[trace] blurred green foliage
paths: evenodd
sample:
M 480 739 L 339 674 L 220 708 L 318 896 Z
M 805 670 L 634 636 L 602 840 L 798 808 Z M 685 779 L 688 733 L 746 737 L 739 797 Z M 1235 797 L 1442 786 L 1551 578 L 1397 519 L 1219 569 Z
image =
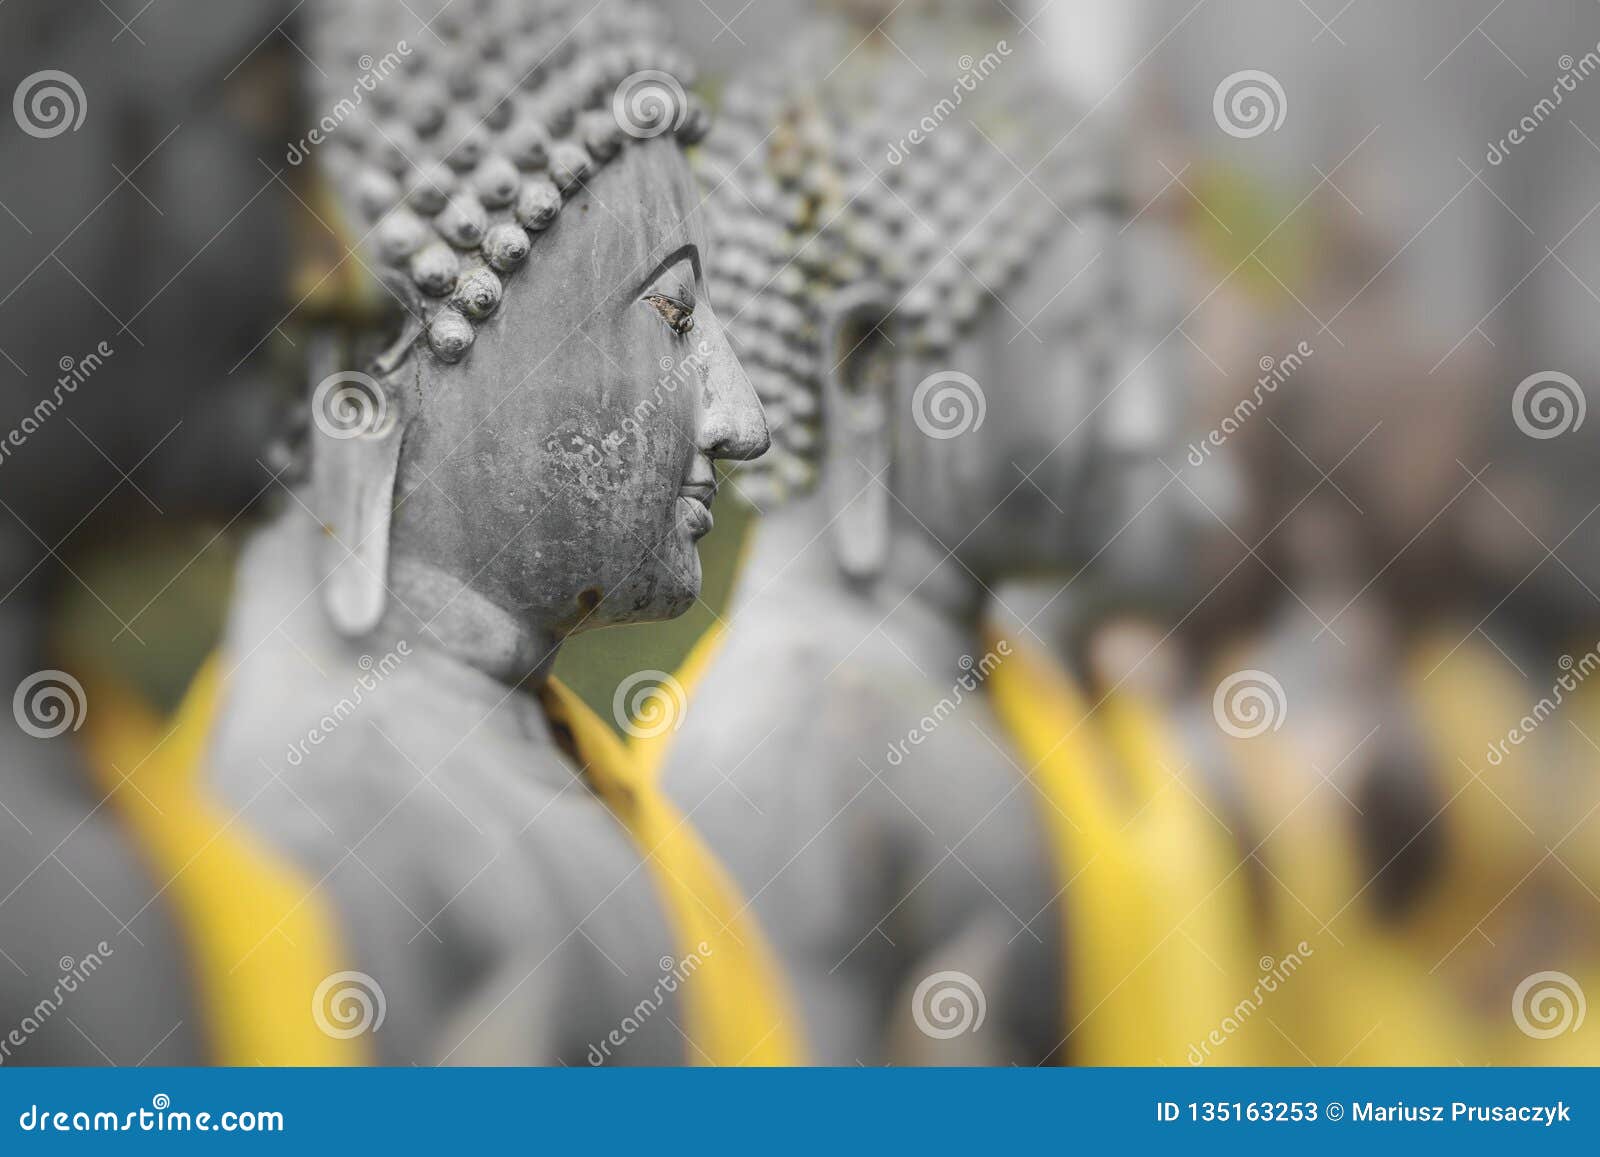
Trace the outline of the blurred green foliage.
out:
M 1196 201 L 1187 221 L 1189 235 L 1202 253 L 1208 254 L 1219 273 L 1231 273 L 1262 303 L 1275 303 L 1293 294 L 1308 294 L 1318 275 L 1314 237 L 1317 224 L 1312 205 L 1303 205 L 1290 216 L 1296 205 L 1267 184 L 1240 169 L 1217 163 L 1200 163 L 1190 181 Z

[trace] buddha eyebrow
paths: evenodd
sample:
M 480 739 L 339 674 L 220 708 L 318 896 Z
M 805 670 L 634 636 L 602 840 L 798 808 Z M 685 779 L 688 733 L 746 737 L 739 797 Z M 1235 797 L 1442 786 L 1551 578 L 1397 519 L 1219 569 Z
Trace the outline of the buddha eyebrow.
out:
M 661 277 L 686 258 L 692 263 L 695 278 L 700 274 L 698 249 L 692 241 L 680 246 L 664 257 L 640 283 L 635 292 L 635 297 L 641 296 L 650 290 Z

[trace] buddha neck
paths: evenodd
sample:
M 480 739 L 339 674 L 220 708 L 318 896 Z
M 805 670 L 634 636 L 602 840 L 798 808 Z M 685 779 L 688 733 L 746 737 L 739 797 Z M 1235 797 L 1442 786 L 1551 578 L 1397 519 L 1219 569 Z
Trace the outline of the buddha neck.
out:
M 880 587 L 882 593 L 895 600 L 907 598 L 929 609 L 947 621 L 975 631 L 980 620 L 987 594 L 983 585 L 946 547 L 942 546 L 909 518 L 897 518 L 892 528 L 889 555 Z
M 988 595 L 980 581 L 896 504 L 891 504 L 887 560 L 882 573 L 872 582 L 855 581 L 840 572 L 829 541 L 834 529 L 825 498 L 817 491 L 794 501 L 762 520 L 760 550 L 751 562 L 749 583 L 759 590 L 791 573 L 805 584 L 821 584 L 825 588 L 888 608 L 910 607 L 966 634 L 976 630 Z
M 307 581 L 326 584 L 325 536 L 299 504 L 290 504 L 274 523 L 262 530 L 241 561 L 240 597 L 235 605 L 258 602 L 265 607 L 278 607 L 289 591 L 321 622 L 331 640 L 343 638 L 343 645 L 367 653 L 389 652 L 400 642 L 481 673 L 504 685 L 541 684 L 548 678 L 556 660 L 560 639 L 502 606 L 463 580 L 438 568 L 409 558 L 398 548 L 391 558 L 386 577 L 385 611 L 376 629 L 356 640 L 337 633 L 319 606 L 320 595 L 301 599 Z
M 390 593 L 386 611 L 377 631 L 379 638 L 408 638 L 510 686 L 544 684 L 553 669 L 561 643 L 559 636 L 509 609 L 459 577 L 432 564 L 398 555 L 391 560 L 388 578 Z
M 235 672 L 238 705 L 283 702 L 285 680 L 296 680 L 319 714 L 350 687 L 349 680 L 394 656 L 404 657 L 382 681 L 382 696 L 371 701 L 371 711 L 426 712 L 445 736 L 498 736 L 526 774 L 560 790 L 571 777 L 567 759 L 559 757 L 546 712 L 534 690 L 546 672 L 534 671 L 533 658 L 519 671 L 508 665 L 515 648 L 490 646 L 502 618 L 471 602 L 469 613 L 422 602 L 427 592 L 403 567 L 398 585 L 390 567 L 390 610 L 375 630 L 355 640 L 334 630 L 315 585 L 326 570 L 320 549 L 327 540 L 314 521 L 293 501 L 277 519 L 257 532 L 241 557 L 223 668 Z M 542 750 L 553 759 L 537 759 Z

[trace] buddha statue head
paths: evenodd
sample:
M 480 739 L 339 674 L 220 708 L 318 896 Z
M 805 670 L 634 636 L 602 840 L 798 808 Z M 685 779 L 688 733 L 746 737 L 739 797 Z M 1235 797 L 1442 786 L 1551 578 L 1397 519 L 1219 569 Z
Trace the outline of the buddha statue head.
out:
M 631 3 L 531 3 L 524 0 L 355 0 L 326 6 L 313 22 L 322 121 L 300 148 L 335 195 L 330 232 L 362 239 L 323 278 L 354 283 L 324 314 L 313 356 L 309 433 L 313 487 L 328 534 L 325 603 L 338 630 L 359 637 L 398 611 L 465 645 L 478 665 L 518 678 L 548 663 L 559 638 L 586 627 L 675 616 L 699 595 L 698 539 L 711 529 L 717 459 L 756 457 L 768 444 L 761 408 L 706 297 L 699 197 L 683 150 L 708 128 L 705 110 L 685 94 L 689 65 L 664 45 L 649 12 Z
M 1003 27 L 953 14 L 949 22 L 913 21 L 878 36 L 842 21 L 824 22 L 787 68 L 746 76 L 730 87 L 700 166 L 717 223 L 714 280 L 738 348 L 774 425 L 775 451 L 738 481 L 758 506 L 810 493 L 823 503 L 838 564 L 847 575 L 868 580 L 885 566 L 898 525 L 930 538 L 980 581 L 1079 566 L 1114 534 L 1112 489 L 1100 485 L 1122 456 L 1149 452 L 1152 377 L 1120 363 L 1125 328 L 1117 242 L 1124 219 L 1113 168 L 1086 128 L 1074 132 L 1068 104 Z

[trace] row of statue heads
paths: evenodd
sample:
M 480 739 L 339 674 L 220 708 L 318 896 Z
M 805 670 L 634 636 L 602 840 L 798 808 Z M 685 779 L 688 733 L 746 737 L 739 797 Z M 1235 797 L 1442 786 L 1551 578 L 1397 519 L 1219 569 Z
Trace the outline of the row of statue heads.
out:
M 1182 390 L 1158 352 L 1177 321 L 1152 279 L 1117 151 L 1057 89 L 1026 27 L 1005 5 L 817 3 L 779 55 L 702 77 L 673 35 L 676 6 L 609 0 L 316 0 L 280 15 L 300 51 L 267 89 L 294 121 L 285 186 L 299 210 L 274 238 L 301 256 L 282 322 L 300 383 L 271 449 L 233 455 L 217 474 L 259 476 L 258 525 L 241 554 L 223 637 L 174 716 L 85 744 L 79 776 L 20 776 L 19 789 L 62 836 L 94 841 L 81 874 L 133 919 L 104 945 L 144 1001 L 95 1010 L 97 1047 L 179 1063 L 1174 1063 L 1229 1010 L 1263 943 L 1305 930 L 1295 911 L 1263 924 L 1259 875 L 1234 868 L 1250 832 L 1222 744 L 1194 737 L 1158 677 L 1160 643 L 1097 652 L 1111 690 L 1091 701 L 1067 671 L 1093 607 L 1161 601 L 1192 577 L 1190 546 L 1218 503 L 1161 468 Z M 682 669 L 615 703 L 625 742 L 552 674 L 567 639 L 595 628 L 672 620 L 705 602 L 699 547 L 731 501 L 756 512 L 733 594 Z M 81 952 L 106 912 L 35 877 L 33 844 L 0 845 L 0 933 L 36 964 Z M 77 1039 L 47 1024 L 29 1035 L 40 1060 L 81 1059 Z M 1318 987 L 1304 1018 L 1333 1037 L 1333 992 Z M 1217 977 L 1171 951 L 1176 927 Z M 219 38 L 231 58 L 262 28 Z
M 120 763 L 193 784 L 201 838 L 107 821 L 101 873 L 140 881 L 139 855 L 187 880 L 151 901 L 166 933 L 122 954 L 153 1015 L 108 1018 L 100 1033 L 132 1050 L 169 1009 L 186 1028 L 159 1042 L 166 1059 L 436 1061 L 742 1063 L 891 1058 L 900 989 L 950 946 L 990 993 L 1001 1032 L 970 1059 L 1049 1059 L 1058 1049 L 1062 941 L 1046 838 L 1009 762 L 956 729 L 929 746 L 932 774 L 890 790 L 939 827 L 924 840 L 877 800 L 833 829 L 810 803 L 753 816 L 706 788 L 715 768 L 746 761 L 748 790 L 768 801 L 808 778 L 822 801 L 856 792 L 859 760 L 982 647 L 975 609 L 1003 578 L 1082 564 L 1104 470 L 1104 415 L 1128 316 L 1107 242 L 1125 215 L 1108 152 L 1058 132 L 1062 105 L 1025 49 L 988 10 L 935 31 L 873 11 L 823 6 L 780 63 L 701 87 L 660 10 L 639 2 L 322 0 L 299 13 L 295 39 L 310 56 L 293 109 L 310 124 L 291 154 L 298 218 L 284 242 L 313 256 L 292 278 L 299 304 L 288 319 L 308 381 L 282 449 L 258 456 L 283 489 L 242 557 L 223 641 L 164 736 Z M 549 676 L 562 641 L 579 630 L 679 616 L 702 596 L 697 545 L 722 487 L 766 513 L 737 626 L 676 742 L 622 751 Z M 977 818 L 965 852 L 985 885 L 941 866 L 895 952 L 849 947 Z M 955 91 L 963 111 L 922 142 L 903 134 Z M 660 1016 L 642 1025 L 637 978 L 664 971 Z M 1038 914 L 1023 947 L 993 921 L 1002 909 Z M 208 948 L 192 990 L 178 984 L 194 943 Z M 933 77 L 970 49 L 962 89 Z M 824 655 L 839 677 L 794 681 Z M 822 578 L 796 544 L 821 537 Z M 239 936 L 223 907 L 260 920 Z M 346 1035 L 347 1012 L 382 1029 Z M 94 922 L 86 911 L 42 949 Z M 249 847 L 218 835 L 237 817 Z M 762 735 L 799 728 L 763 753 Z

